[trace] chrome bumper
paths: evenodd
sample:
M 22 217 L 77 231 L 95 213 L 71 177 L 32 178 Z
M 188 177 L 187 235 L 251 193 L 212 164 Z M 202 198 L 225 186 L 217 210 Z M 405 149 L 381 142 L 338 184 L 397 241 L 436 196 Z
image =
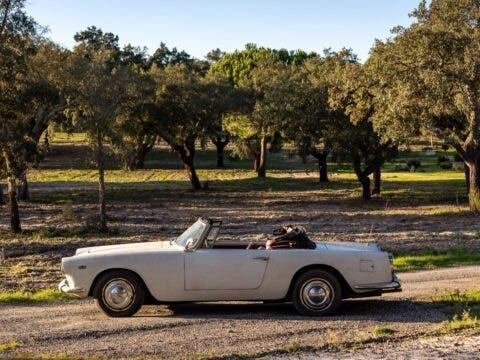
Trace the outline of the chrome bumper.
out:
M 71 294 L 80 298 L 86 297 L 87 296 L 86 292 L 84 288 L 71 288 L 68 283 L 69 282 L 65 279 L 59 283 L 58 288 L 61 292 L 67 293 Z
M 401 287 L 401 283 L 399 279 L 398 279 L 394 276 L 393 280 L 392 281 L 388 283 L 372 284 L 362 285 L 358 285 L 354 286 L 355 291 L 356 290 L 362 291 L 379 291 L 383 293 L 384 292 L 398 292 L 402 291 Z

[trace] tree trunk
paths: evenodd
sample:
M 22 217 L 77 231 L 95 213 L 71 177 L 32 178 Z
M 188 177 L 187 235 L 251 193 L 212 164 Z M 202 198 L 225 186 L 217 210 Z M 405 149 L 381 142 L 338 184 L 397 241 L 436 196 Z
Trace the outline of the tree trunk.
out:
M 372 195 L 380 195 L 381 191 L 381 171 L 380 167 L 376 167 L 373 172 L 373 184 Z
M 368 166 L 366 169 L 362 170 L 360 158 L 356 155 L 354 155 L 353 163 L 355 172 L 359 181 L 362 185 L 362 196 L 364 200 L 371 200 L 370 179 L 368 176 L 371 172 L 371 170 Z
M 224 150 L 227 145 L 228 145 L 229 141 L 228 136 L 227 139 L 222 141 L 222 137 L 220 136 L 216 136 L 212 141 L 215 146 L 216 146 L 217 160 L 217 167 L 219 168 L 223 168 L 224 166 Z
M 253 159 L 253 168 L 255 172 L 258 172 L 260 161 L 260 157 L 256 154 L 254 154 L 252 155 Z
M 371 198 L 370 182 L 370 178 L 367 176 L 363 176 L 359 179 L 362 185 L 362 196 L 364 200 L 370 200 Z
M 103 138 L 101 132 L 99 131 L 97 136 L 97 161 L 99 181 L 99 231 L 103 232 L 107 231 L 106 205 L 105 194 L 105 178 L 104 159 Z
M 0 185 L 0 205 L 5 205 L 6 202 L 5 201 L 4 194 L 3 193 L 4 189 L 3 191 L 3 187 L 4 186 Z
M 258 173 L 258 177 L 265 177 L 266 175 L 266 171 L 267 151 L 267 140 L 266 136 L 262 136 L 261 140 L 260 149 L 260 156 L 257 173 Z
M 20 183 L 18 187 L 18 200 L 23 201 L 29 201 L 30 199 L 29 187 L 27 177 L 27 173 L 26 171 L 21 175 L 20 179 Z
M 196 170 L 193 164 L 194 163 L 184 163 L 184 167 L 188 174 L 190 181 L 192 185 L 193 190 L 198 191 L 196 190 L 201 190 L 201 184 L 199 179 L 196 173 Z
M 145 159 L 148 152 L 148 151 L 142 149 L 142 151 L 140 151 L 137 157 L 136 164 L 136 168 L 139 169 L 144 169 L 145 167 Z
M 16 187 L 16 183 L 15 178 L 9 176 L 8 181 L 8 194 L 9 200 L 10 218 L 11 232 L 17 233 L 21 231 L 21 227 L 19 211 L 17 199 Z
M 153 137 L 151 138 L 142 138 L 141 142 L 137 144 L 134 154 L 130 154 L 125 156 L 123 160 L 123 170 L 134 171 L 138 169 L 145 169 L 145 160 L 146 156 L 153 148 L 156 142 L 157 137 Z
M 145 160 L 148 153 L 152 150 L 155 145 L 157 141 L 157 136 L 147 136 L 147 140 L 142 143 L 139 148 L 137 152 L 136 161 L 136 168 L 139 169 L 144 169 L 145 167 Z
M 476 160 L 469 164 L 469 205 L 471 210 L 475 212 L 480 212 L 480 159 L 474 159 Z
M 468 166 L 467 163 L 464 162 L 464 169 L 466 182 L 467 194 L 469 194 L 470 190 L 470 171 Z
M 320 152 L 316 152 L 315 156 L 314 154 L 313 156 L 317 158 L 318 162 L 319 172 L 319 182 L 324 183 L 322 182 L 327 182 L 329 181 L 328 177 L 328 173 L 327 158 L 329 153 L 330 152 L 325 150 L 325 151 Z
M 194 165 L 195 147 L 195 139 L 187 139 L 184 144 L 184 146 L 178 145 L 174 146 L 174 148 L 177 152 L 180 158 L 189 177 L 192 187 L 194 191 L 201 190 L 201 184 L 199 179 L 196 173 L 196 170 Z

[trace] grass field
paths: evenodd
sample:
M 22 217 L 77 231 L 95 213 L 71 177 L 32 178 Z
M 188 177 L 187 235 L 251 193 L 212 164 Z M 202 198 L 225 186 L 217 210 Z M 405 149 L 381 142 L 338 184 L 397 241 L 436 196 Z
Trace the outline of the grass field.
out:
M 468 212 L 464 175 L 462 169 L 443 170 L 438 167 L 437 156 L 445 154 L 453 158 L 453 153 L 441 151 L 434 155 L 428 155 L 420 151 L 402 152 L 398 158 L 384 167 L 382 195 L 367 202 L 360 200 L 361 188 L 348 164 L 330 164 L 330 183 L 318 184 L 317 164 L 310 158 L 305 164 L 288 148 L 279 153 L 270 154 L 267 178 L 259 179 L 251 169 L 251 161 L 226 158 L 226 169 L 216 169 L 214 149 L 199 150 L 196 159 L 198 174 L 206 189 L 194 193 L 176 155 L 161 145 L 147 157 L 146 169 L 133 172 L 119 170 L 118 162 L 111 158 L 106 175 L 110 233 L 100 235 L 91 229 L 96 217 L 97 177 L 83 134 L 57 134 L 51 140 L 51 150 L 39 167 L 29 171 L 32 201 L 20 204 L 24 233 L 13 236 L 8 231 L 8 216 L 2 216 L 0 222 L 0 291 L 31 291 L 51 288 L 60 279 L 59 266 L 60 257 L 72 254 L 76 248 L 100 244 L 162 240 L 173 238 L 199 216 L 222 218 L 224 222 L 223 236 L 237 239 L 265 239 L 275 227 L 290 223 L 304 225 L 314 240 L 376 242 L 397 255 L 395 262 L 398 270 L 407 270 L 480 263 L 480 223 L 477 215 Z M 422 165 L 418 172 L 413 173 L 403 170 L 408 159 L 419 159 Z

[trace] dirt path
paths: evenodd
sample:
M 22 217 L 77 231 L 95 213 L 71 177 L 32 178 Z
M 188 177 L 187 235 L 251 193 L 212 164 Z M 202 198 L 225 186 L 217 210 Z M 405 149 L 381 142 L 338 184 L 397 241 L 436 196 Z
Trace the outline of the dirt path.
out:
M 0 356 L 18 356 L 47 354 L 85 356 L 95 355 L 122 358 L 141 356 L 164 357 L 213 356 L 239 354 L 258 355 L 268 355 L 273 349 L 284 349 L 294 346 L 314 346 L 348 340 L 353 341 L 372 336 L 372 330 L 379 326 L 388 326 L 397 331 L 394 336 L 423 335 L 437 329 L 446 316 L 441 309 L 419 298 L 446 289 L 466 289 L 478 287 L 480 283 L 480 266 L 407 273 L 400 276 L 403 281 L 404 292 L 386 295 L 381 298 L 345 301 L 338 315 L 322 318 L 307 318 L 296 315 L 289 305 L 266 305 L 254 303 L 241 303 L 193 304 L 173 307 L 157 306 L 146 306 L 136 317 L 124 319 L 110 319 L 99 313 L 91 301 L 75 302 L 66 304 L 21 306 L 0 306 L 0 343 L 15 341 L 23 343 L 22 347 Z M 379 346 L 377 358 L 382 358 L 391 350 Z M 335 359 L 353 354 L 329 353 Z M 478 345 L 478 338 L 473 337 L 468 341 Z M 312 354 L 304 354 L 298 355 L 307 358 Z

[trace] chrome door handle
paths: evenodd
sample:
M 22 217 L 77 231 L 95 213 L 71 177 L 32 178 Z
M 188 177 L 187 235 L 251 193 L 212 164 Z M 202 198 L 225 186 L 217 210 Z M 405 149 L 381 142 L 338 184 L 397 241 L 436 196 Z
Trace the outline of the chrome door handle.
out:
M 259 260 L 268 261 L 269 259 L 269 257 L 265 256 L 260 256 L 252 258 L 255 260 Z

